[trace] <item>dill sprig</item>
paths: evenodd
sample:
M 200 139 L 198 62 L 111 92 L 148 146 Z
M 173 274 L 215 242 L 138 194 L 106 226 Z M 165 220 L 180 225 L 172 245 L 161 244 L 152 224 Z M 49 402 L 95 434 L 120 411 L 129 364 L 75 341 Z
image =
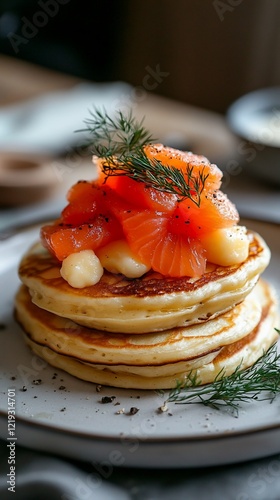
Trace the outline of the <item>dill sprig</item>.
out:
M 130 178 L 137 181 L 142 182 L 147 186 L 163 192 L 176 195 L 180 199 L 188 198 L 199 207 L 200 203 L 200 197 L 203 190 L 207 176 L 200 172 L 199 177 L 193 176 L 193 168 L 187 167 L 185 175 L 182 170 L 164 165 L 156 159 L 151 160 L 146 156 L 145 152 L 140 150 L 135 154 L 127 154 L 124 159 L 123 156 L 117 160 L 112 157 L 106 159 L 102 166 L 104 172 L 107 177 L 112 176 L 121 176 L 125 175 Z
M 223 368 L 211 384 L 201 386 L 196 371 L 189 373 L 184 382 L 178 382 L 177 386 L 169 392 L 168 397 L 165 402 L 173 402 L 176 404 L 195 404 L 199 403 L 214 409 L 221 409 L 227 407 L 231 409 L 238 414 L 238 410 L 241 403 L 247 403 L 253 400 L 263 401 L 268 399 L 271 403 L 280 392 L 280 355 L 277 351 L 277 345 L 273 344 L 249 369 L 241 369 L 242 361 L 231 375 L 226 376 Z
M 126 176 L 136 181 L 144 183 L 148 187 L 171 194 L 175 194 L 179 200 L 187 198 L 199 206 L 202 193 L 208 174 L 204 174 L 203 167 L 197 176 L 193 173 L 193 168 L 187 165 L 185 171 L 169 166 L 163 165 L 161 161 L 148 158 L 144 150 L 144 146 L 155 141 L 143 125 L 143 119 L 140 123 L 133 117 L 131 112 L 126 116 L 119 110 L 114 118 L 110 117 L 106 112 L 96 109 L 90 113 L 91 117 L 84 121 L 87 126 L 86 131 L 90 133 L 91 139 L 91 153 L 103 159 L 101 166 L 105 175 L 105 181 L 110 176 Z
M 155 140 L 151 134 L 147 131 L 143 125 L 143 119 L 140 123 L 133 116 L 131 111 L 126 115 L 121 111 L 117 111 L 115 118 L 110 117 L 107 112 L 96 108 L 90 112 L 90 117 L 83 122 L 87 125 L 86 131 L 90 133 L 92 137 L 91 152 L 98 157 L 105 158 L 118 157 L 123 158 L 128 154 L 137 153 L 147 144 L 151 143 Z

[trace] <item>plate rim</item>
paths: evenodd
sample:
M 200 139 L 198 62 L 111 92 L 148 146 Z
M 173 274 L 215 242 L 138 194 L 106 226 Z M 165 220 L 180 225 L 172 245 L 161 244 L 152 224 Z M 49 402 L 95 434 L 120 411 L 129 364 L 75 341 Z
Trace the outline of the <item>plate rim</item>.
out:
M 118 436 L 103 435 L 99 434 L 95 435 L 91 432 L 86 432 L 70 429 L 64 429 L 53 425 L 32 420 L 21 416 L 16 416 L 16 422 L 33 427 L 43 431 L 45 430 L 52 431 L 66 435 L 70 435 L 74 437 L 85 439 L 92 438 L 90 439 L 114 442 L 118 442 L 122 439 L 136 439 L 145 444 L 167 443 L 198 442 L 222 440 L 226 438 L 233 439 L 237 437 L 249 436 L 263 432 L 268 432 L 280 429 L 280 419 L 278 423 L 255 427 L 256 428 L 231 431 L 229 430 L 225 431 L 221 434 L 216 433 L 199 435 L 199 434 L 186 437 L 180 436 L 164 437 L 160 436 L 156 437 L 145 436 L 144 439 L 140 436 L 132 434 L 130 435 L 122 433 Z M 4 411 L 0 410 L 0 419 L 8 416 Z

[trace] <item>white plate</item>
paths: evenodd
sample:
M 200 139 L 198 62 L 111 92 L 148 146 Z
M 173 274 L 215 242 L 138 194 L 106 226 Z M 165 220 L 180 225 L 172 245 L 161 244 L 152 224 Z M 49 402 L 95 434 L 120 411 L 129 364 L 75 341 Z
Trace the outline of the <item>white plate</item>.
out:
M 231 412 L 213 410 L 200 405 L 181 405 L 169 404 L 169 410 L 161 414 L 158 410 L 165 399 L 152 391 L 119 390 L 104 387 L 97 393 L 95 385 L 77 379 L 51 367 L 30 352 L 22 340 L 20 329 L 13 319 L 13 298 L 19 283 L 17 276 L 17 265 L 22 252 L 39 236 L 36 229 L 18 235 L 0 245 L 1 319 L 2 327 L 0 331 L 1 344 L 0 413 L 0 437 L 6 441 L 8 437 L 7 414 L 9 389 L 15 390 L 16 410 L 16 444 L 77 459 L 90 461 L 102 473 L 107 474 L 115 466 L 152 467 L 182 467 L 209 466 L 242 461 L 280 453 L 280 397 L 272 403 L 252 401 L 241 406 L 237 419 Z M 272 261 L 264 275 L 280 290 L 280 250 L 279 246 L 280 226 L 263 222 L 245 221 L 246 225 L 261 233 L 272 249 Z M 101 404 L 102 396 L 115 396 L 113 403 Z M 129 415 L 130 407 L 136 407 L 140 410 L 134 415 Z M 125 412 L 117 413 L 123 407 Z

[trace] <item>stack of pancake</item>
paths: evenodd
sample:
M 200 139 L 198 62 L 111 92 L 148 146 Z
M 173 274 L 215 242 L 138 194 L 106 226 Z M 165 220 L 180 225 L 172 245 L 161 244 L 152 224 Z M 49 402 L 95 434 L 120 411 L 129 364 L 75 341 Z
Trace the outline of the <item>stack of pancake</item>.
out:
M 131 279 L 105 272 L 100 281 L 96 285 L 81 289 L 73 288 L 60 276 L 60 264 L 37 242 L 23 257 L 19 267 L 19 274 L 22 284 L 17 294 L 15 304 L 16 318 L 22 327 L 26 341 L 33 351 L 52 365 L 86 381 L 117 387 L 144 389 L 166 389 L 176 387 L 179 381 L 183 382 L 190 372 L 197 374 L 198 381 L 203 384 L 212 382 L 222 369 L 225 376 L 230 374 L 240 365 L 243 369 L 251 366 L 276 340 L 277 307 L 275 293 L 271 286 L 260 278 L 270 259 L 270 251 L 264 240 L 256 233 L 248 231 L 250 242 L 249 256 L 242 264 L 226 267 L 209 264 L 206 273 L 200 278 L 168 278 L 151 271 L 141 278 Z

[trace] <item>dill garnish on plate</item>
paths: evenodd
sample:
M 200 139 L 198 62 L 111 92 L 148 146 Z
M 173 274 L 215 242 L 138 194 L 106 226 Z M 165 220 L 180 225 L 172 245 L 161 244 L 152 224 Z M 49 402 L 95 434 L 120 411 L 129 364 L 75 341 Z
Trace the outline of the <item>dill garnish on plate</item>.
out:
M 277 343 L 274 343 L 262 357 L 261 357 L 248 369 L 241 369 L 241 362 L 230 376 L 226 376 L 222 369 L 215 379 L 211 384 L 201 386 L 196 372 L 194 371 L 187 376 L 185 383 L 178 383 L 176 387 L 170 391 L 165 403 L 186 404 L 199 404 L 216 409 L 230 408 L 237 414 L 241 403 L 249 403 L 253 400 L 263 401 L 266 400 L 273 402 L 276 396 L 280 394 L 280 355 L 277 349 Z M 280 330 L 276 331 L 280 334 Z

